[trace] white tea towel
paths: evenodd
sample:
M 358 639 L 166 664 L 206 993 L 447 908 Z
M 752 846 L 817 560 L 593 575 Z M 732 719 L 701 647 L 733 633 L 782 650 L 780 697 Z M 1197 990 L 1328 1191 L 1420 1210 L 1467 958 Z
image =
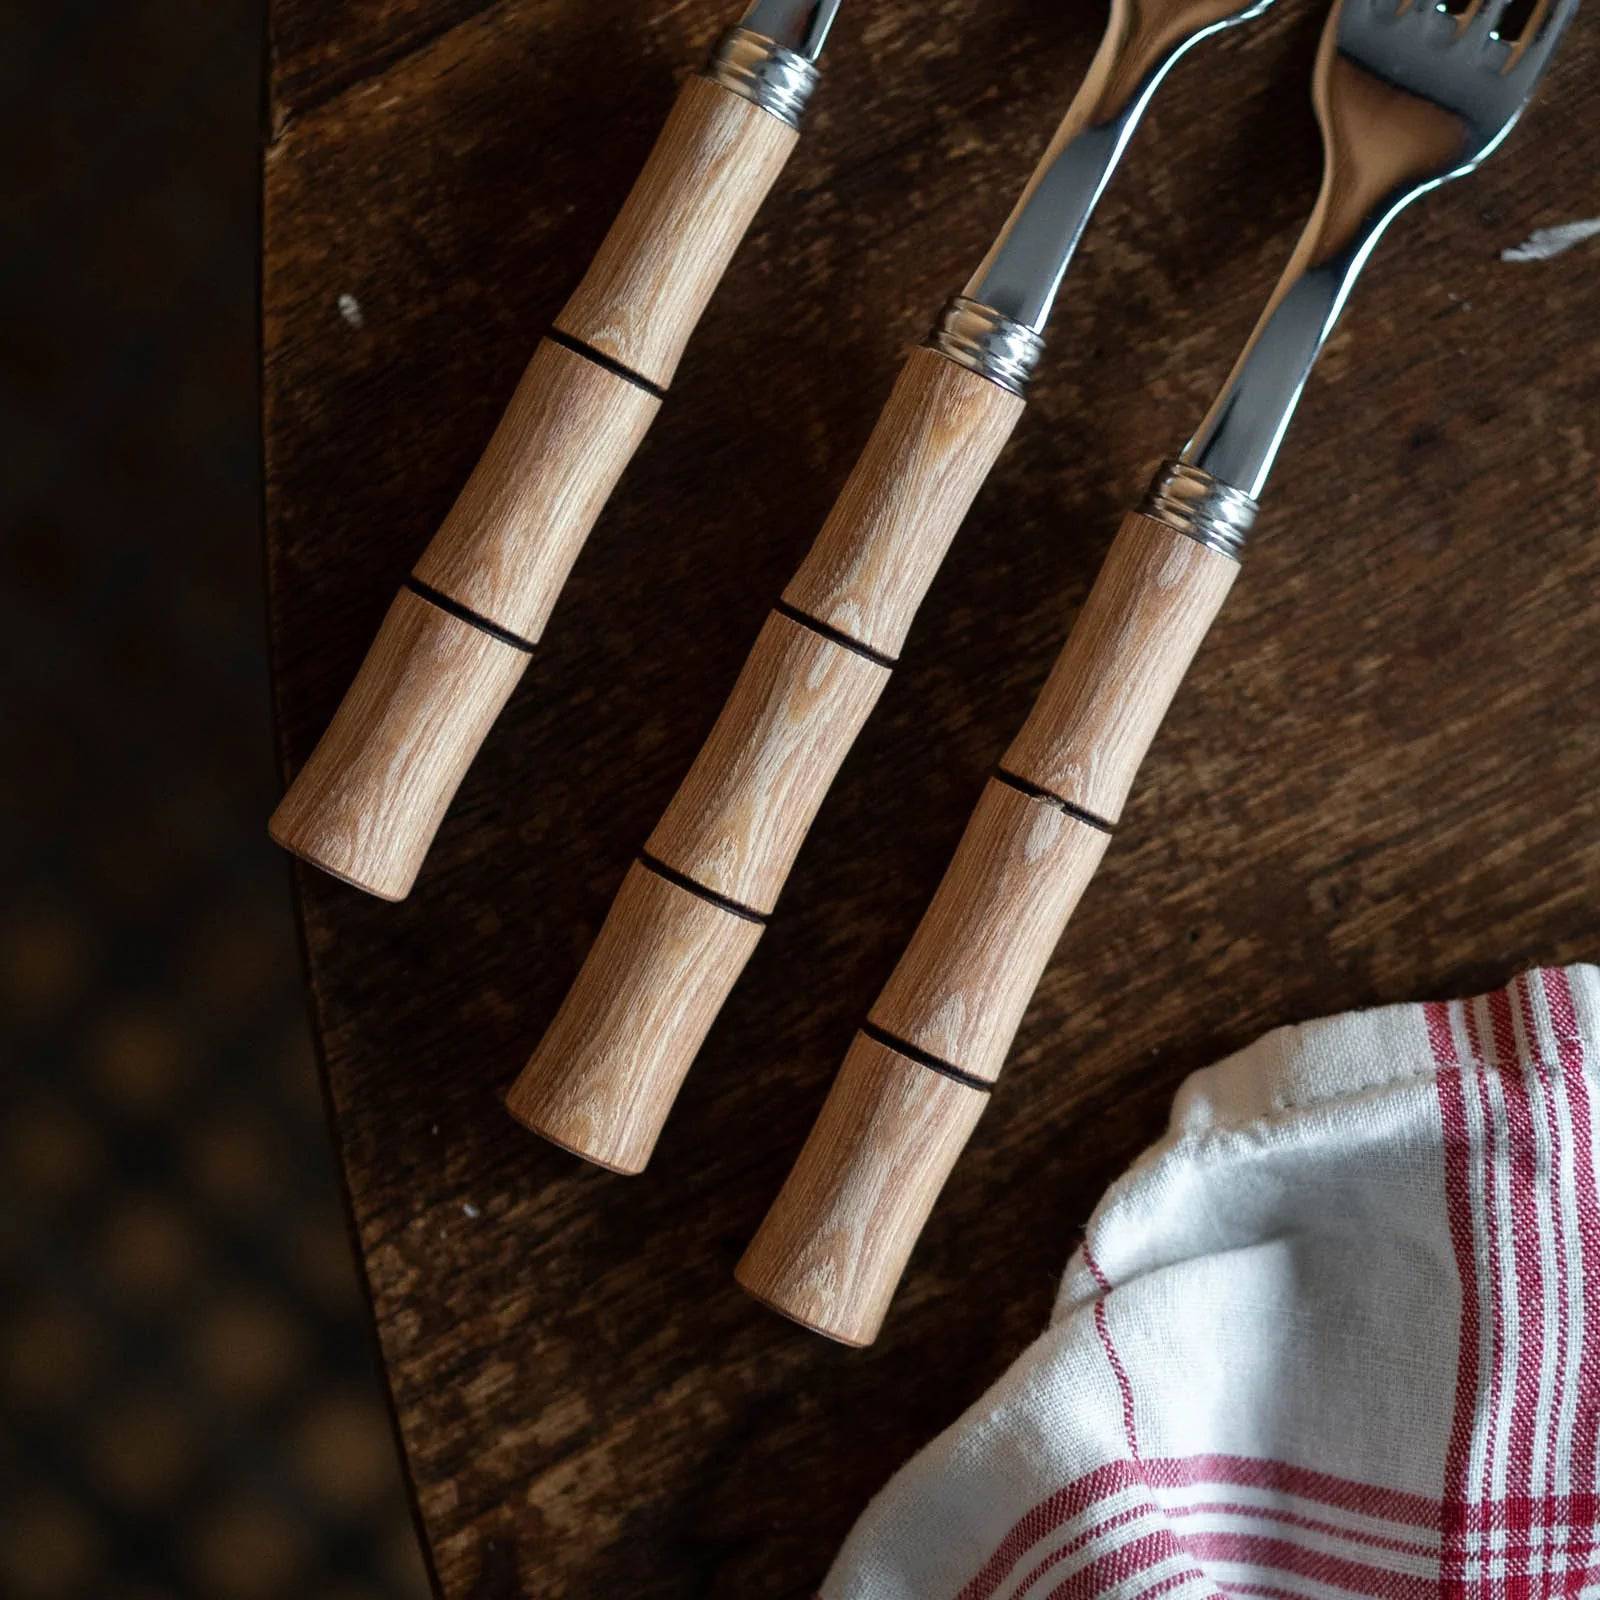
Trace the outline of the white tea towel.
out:
M 1478 1000 L 1391 1007 L 1278 1030 L 1181 1087 L 1166 1136 L 1107 1192 L 1068 1266 L 1049 1327 L 986 1397 L 900 1471 L 865 1512 L 824 1582 L 824 1600 L 1087 1600 L 1091 1597 L 1491 1597 L 1600 1596 L 1600 1199 L 1597 1195 L 1595 1052 L 1600 1035 L 1600 968 L 1537 970 Z

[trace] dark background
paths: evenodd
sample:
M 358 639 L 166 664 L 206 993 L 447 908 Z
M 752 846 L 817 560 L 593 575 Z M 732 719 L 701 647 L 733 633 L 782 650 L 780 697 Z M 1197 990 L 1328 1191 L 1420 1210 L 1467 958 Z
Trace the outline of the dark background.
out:
M 113 7 L 63 0 L 0 12 L 5 194 L 0 210 L 0 638 L 3 650 L 6 837 L 0 917 L 0 1027 L 8 1092 L 0 1160 L 0 1363 L 0 1593 L 22 1597 L 411 1597 L 425 1592 L 357 1283 L 311 1053 L 286 866 L 263 834 L 274 793 L 261 596 L 257 298 L 262 9 L 256 0 L 178 0 Z

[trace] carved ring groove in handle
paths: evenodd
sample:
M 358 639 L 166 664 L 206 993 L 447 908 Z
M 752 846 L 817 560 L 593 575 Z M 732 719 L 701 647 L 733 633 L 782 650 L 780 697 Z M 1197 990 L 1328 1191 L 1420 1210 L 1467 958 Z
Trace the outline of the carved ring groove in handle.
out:
M 995 780 L 1012 788 L 1031 798 L 1054 806 L 1070 817 L 1109 835 L 1115 833 L 1115 825 L 1047 788 L 1008 770 L 1003 764 L 997 764 L 991 775 Z
M 642 850 L 637 853 L 637 863 L 662 879 L 696 896 L 709 904 L 734 916 L 765 927 L 770 919 L 768 914 L 756 910 L 701 883 L 688 874 L 672 867 L 646 851 Z
M 459 601 L 412 576 L 406 579 L 402 586 L 418 598 L 474 628 L 499 642 L 530 656 L 537 648 L 536 644 L 501 626 Z
M 614 357 L 583 340 L 552 325 L 546 336 L 550 341 L 589 361 L 658 400 L 664 400 L 668 392 L 667 385 L 659 385 Z
M 859 1030 L 863 1035 L 886 1048 L 896 1052 L 915 1064 L 967 1087 L 986 1094 L 992 1092 L 995 1086 L 994 1082 L 964 1071 L 930 1052 L 869 1020 L 860 1025 Z

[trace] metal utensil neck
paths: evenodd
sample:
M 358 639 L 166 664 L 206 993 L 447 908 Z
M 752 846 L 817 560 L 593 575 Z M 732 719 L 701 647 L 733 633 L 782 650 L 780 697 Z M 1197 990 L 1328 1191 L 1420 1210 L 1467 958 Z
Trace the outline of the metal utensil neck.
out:
M 1336 324 L 1357 276 L 1396 207 L 1379 213 L 1342 251 L 1319 261 L 1311 261 L 1314 230 L 1309 228 L 1217 398 L 1182 454 L 1182 460 L 1259 498 L 1316 360 Z
M 1172 67 L 1199 41 L 1263 10 L 1272 0 L 1258 0 L 1255 4 L 1175 38 L 1147 29 L 1130 31 L 1117 6 L 1086 76 L 998 238 L 962 293 L 1041 334 L 1094 208 L 1155 93 Z
M 1198 467 L 1179 460 L 1168 460 L 1159 468 L 1138 508 L 1141 514 L 1237 562 L 1242 559 L 1247 536 L 1257 514 L 1258 504 L 1252 497 Z
M 809 58 L 741 25 L 728 29 L 716 42 L 702 75 L 763 109 L 791 127 L 796 127 L 821 74 Z
M 1071 128 L 1072 115 L 1036 171 L 994 246 L 964 289 L 964 296 L 1040 333 L 1043 329 L 1089 218 L 1142 113 L 1146 95 L 1107 125 Z
M 1044 339 L 1032 329 L 975 300 L 957 296 L 947 303 L 925 343 L 957 364 L 1019 396 L 1023 395 L 1044 351 Z

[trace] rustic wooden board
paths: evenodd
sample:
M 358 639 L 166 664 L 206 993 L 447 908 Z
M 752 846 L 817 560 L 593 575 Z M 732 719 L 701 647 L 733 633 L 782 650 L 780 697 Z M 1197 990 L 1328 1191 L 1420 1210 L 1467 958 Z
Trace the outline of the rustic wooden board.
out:
M 1007 1078 L 934 1216 L 879 1345 L 855 1354 L 774 1319 L 735 1289 L 730 1270 L 798 1146 L 844 1048 L 926 900 L 983 781 L 1040 682 L 1128 500 L 1195 424 L 1273 279 L 1314 188 L 1319 151 L 1305 91 L 1320 10 L 1294 4 L 1186 62 L 1157 104 L 1095 222 L 1052 330 L 1049 368 L 915 628 L 906 659 L 828 801 L 774 923 L 702 1055 L 648 1175 L 625 1181 L 585 1167 L 513 1126 L 498 1097 L 553 1013 L 625 869 L 692 757 L 767 610 L 815 532 L 909 345 L 979 257 L 1093 50 L 1099 7 L 848 2 L 804 140 L 692 344 L 668 406 L 595 533 L 522 686 L 466 784 L 411 901 L 392 907 L 303 872 L 302 911 L 332 1111 L 406 1457 L 444 1595 L 803 1596 L 866 1500 L 899 1462 L 974 1399 L 1044 1322 L 1056 1277 L 1101 1188 L 1158 1129 L 1182 1074 L 1274 1025 L 1357 1005 L 1487 987 L 1528 962 L 1593 954 L 1597 940 L 1595 502 L 1600 485 L 1600 281 L 1593 244 L 1539 266 L 1499 261 L 1531 228 L 1597 212 L 1600 48 L 1581 18 L 1541 102 L 1489 167 L 1404 218 L 1356 296 L 1288 443 L 1244 576 L 1173 710 L 1112 849 L 1027 1018 Z M 275 0 L 265 173 L 264 329 L 271 619 L 283 770 L 305 760 L 402 578 L 468 471 L 534 343 L 588 259 L 723 8 L 597 0 Z

